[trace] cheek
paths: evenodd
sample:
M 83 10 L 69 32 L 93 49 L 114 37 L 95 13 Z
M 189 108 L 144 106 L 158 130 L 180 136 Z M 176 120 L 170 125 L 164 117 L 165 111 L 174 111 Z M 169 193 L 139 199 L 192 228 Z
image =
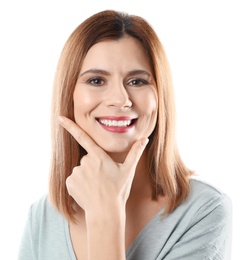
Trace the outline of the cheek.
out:
M 142 95 L 138 95 L 138 97 L 136 100 L 136 104 L 138 104 L 138 109 L 137 107 L 138 113 L 140 118 L 139 123 L 137 126 L 138 131 L 144 135 L 142 136 L 148 136 L 152 133 L 155 128 L 157 122 L 158 106 L 158 102 L 156 94 L 157 93 L 153 91 L 149 91 Z
M 85 91 L 83 91 L 78 88 L 76 88 L 73 95 L 73 99 L 75 106 L 75 107 L 83 105 L 90 104 L 92 101 L 92 99 L 90 95 Z
M 74 109 L 75 118 L 80 115 L 81 116 L 85 113 L 90 113 L 91 109 L 92 111 L 98 103 L 98 101 L 97 96 L 93 95 L 88 91 L 83 91 L 83 89 L 80 89 L 76 88 L 73 95 Z
M 143 93 L 137 97 L 139 106 L 140 110 L 141 108 L 142 113 L 147 115 L 152 116 L 157 114 L 158 106 L 158 101 L 156 93 L 156 91 L 150 90 L 148 91 Z

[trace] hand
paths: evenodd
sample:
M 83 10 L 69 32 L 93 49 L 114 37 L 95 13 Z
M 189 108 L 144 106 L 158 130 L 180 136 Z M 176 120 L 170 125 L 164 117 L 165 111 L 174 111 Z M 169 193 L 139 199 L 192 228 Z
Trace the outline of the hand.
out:
M 112 208 L 112 206 L 121 206 L 125 207 L 126 202 L 129 196 L 131 187 L 135 173 L 136 166 L 148 142 L 147 138 L 140 139 L 134 143 L 125 160 L 122 164 L 114 162 L 109 155 L 90 138 L 79 126 L 69 119 L 65 117 L 60 117 L 60 123 L 76 140 L 87 152 L 88 154 L 81 158 L 80 165 L 74 168 L 72 174 L 67 178 L 66 183 L 67 189 L 70 195 L 72 196 L 79 206 L 85 210 L 85 212 L 92 212 L 104 210 Z

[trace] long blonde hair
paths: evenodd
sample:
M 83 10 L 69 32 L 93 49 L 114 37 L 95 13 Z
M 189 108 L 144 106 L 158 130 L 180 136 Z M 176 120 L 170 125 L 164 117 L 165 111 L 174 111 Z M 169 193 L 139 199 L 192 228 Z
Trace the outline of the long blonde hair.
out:
M 73 219 L 74 213 L 73 205 L 74 201 L 72 197 L 68 194 L 65 183 L 67 177 L 71 174 L 74 167 L 78 165 L 81 158 L 86 153 L 74 139 L 71 135 L 58 124 L 57 119 L 60 114 L 74 120 L 73 103 L 73 93 L 83 60 L 89 49 L 98 42 L 110 39 L 118 39 L 126 35 L 136 38 L 142 45 L 147 52 L 154 72 L 158 95 L 158 114 L 157 123 L 148 145 L 148 166 L 152 188 L 153 199 L 157 199 L 158 195 L 166 195 L 168 199 L 168 203 L 166 209 L 166 213 L 172 212 L 187 196 L 189 192 L 189 177 L 192 173 L 184 164 L 179 155 L 176 142 L 175 131 L 175 113 L 173 89 L 170 70 L 167 58 L 165 52 L 161 43 L 153 29 L 143 18 L 111 10 L 107 10 L 98 13 L 92 16 L 87 19 L 77 27 L 68 39 L 63 49 L 59 60 L 54 82 L 52 114 L 52 153 L 49 192 L 50 198 L 55 207 L 68 219 Z

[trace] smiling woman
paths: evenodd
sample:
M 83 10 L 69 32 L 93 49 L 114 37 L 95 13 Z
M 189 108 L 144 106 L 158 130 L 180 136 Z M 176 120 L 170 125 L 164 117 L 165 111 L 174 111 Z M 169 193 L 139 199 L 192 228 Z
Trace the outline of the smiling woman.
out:
M 208 184 L 192 179 L 193 173 L 185 165 L 180 157 L 176 144 L 175 131 L 175 115 L 173 90 L 169 66 L 163 47 L 153 29 L 143 18 L 114 11 L 103 11 L 90 17 L 77 27 L 66 42 L 60 58 L 54 84 L 52 121 L 53 145 L 49 194 L 32 205 L 20 249 L 19 260 L 44 259 L 135 260 L 170 259 L 229 259 L 231 245 L 231 203 L 228 196 Z

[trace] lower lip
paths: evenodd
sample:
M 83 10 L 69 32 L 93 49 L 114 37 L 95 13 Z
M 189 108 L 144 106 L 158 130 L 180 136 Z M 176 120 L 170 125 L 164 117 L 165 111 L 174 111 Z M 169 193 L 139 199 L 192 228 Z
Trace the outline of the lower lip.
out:
M 136 122 L 131 125 L 126 127 L 108 126 L 104 125 L 99 123 L 100 126 L 106 130 L 110 132 L 117 133 L 125 133 L 132 129 L 134 126 Z

